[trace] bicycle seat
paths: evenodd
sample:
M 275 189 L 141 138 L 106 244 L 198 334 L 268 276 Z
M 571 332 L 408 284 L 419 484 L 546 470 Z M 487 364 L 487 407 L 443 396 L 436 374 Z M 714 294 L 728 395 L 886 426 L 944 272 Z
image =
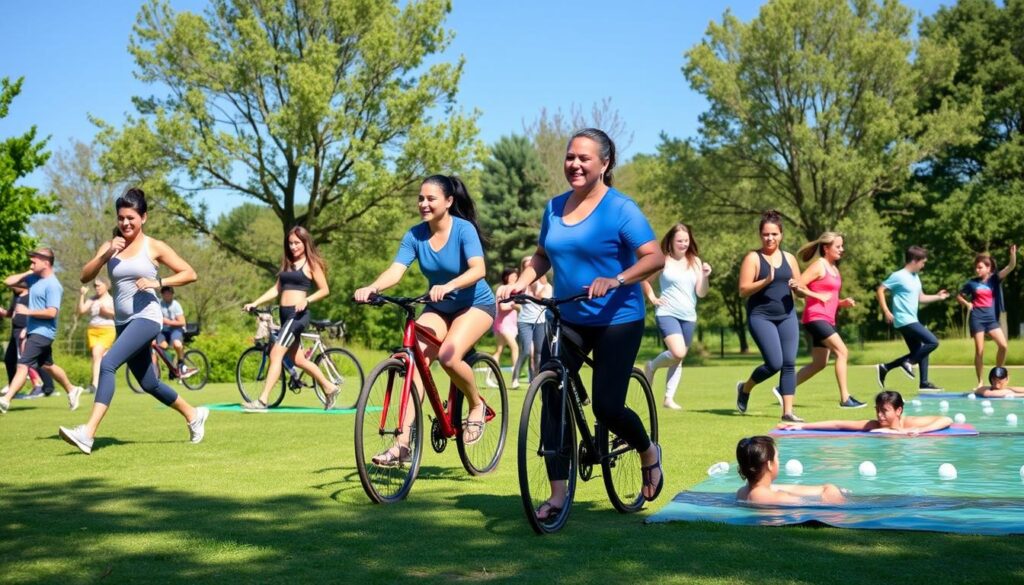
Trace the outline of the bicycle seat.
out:
M 310 325 L 317 330 L 321 330 L 326 329 L 332 326 L 333 322 L 329 320 L 311 320 Z
M 186 342 L 194 338 L 200 334 L 200 323 L 190 322 L 185 325 L 183 333 L 183 337 Z

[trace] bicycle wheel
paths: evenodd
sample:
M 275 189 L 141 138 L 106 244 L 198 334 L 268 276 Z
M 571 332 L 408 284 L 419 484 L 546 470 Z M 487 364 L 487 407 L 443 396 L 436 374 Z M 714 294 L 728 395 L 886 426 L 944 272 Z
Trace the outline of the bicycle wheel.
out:
M 236 384 L 241 395 L 243 402 L 255 402 L 259 397 L 264 385 L 270 365 L 269 348 L 254 346 L 244 351 L 236 364 Z M 285 395 L 285 380 L 283 375 L 276 389 L 271 392 L 268 403 L 269 408 L 279 406 Z
M 145 394 L 145 393 L 138 381 L 132 373 L 129 367 L 125 364 L 124 369 L 127 384 L 134 393 L 141 394 Z M 153 368 L 158 379 L 159 379 L 161 370 L 157 364 L 153 364 L 151 367 Z
M 357 403 L 354 440 L 357 470 L 365 492 L 374 503 L 394 503 L 406 497 L 418 473 L 422 454 L 422 407 L 414 392 L 410 396 L 406 417 L 408 447 L 404 450 L 399 447 L 399 458 L 389 464 L 374 463 L 374 458 L 395 448 L 399 435 L 399 416 L 403 385 L 407 374 L 407 366 L 404 361 L 390 357 L 376 366 L 371 372 L 364 385 Z
M 314 361 L 321 371 L 329 380 L 338 385 L 340 391 L 333 409 L 342 410 L 354 409 L 364 381 L 363 370 L 357 358 L 348 350 L 341 348 L 331 348 L 318 355 Z M 321 404 L 326 404 L 326 399 L 323 390 L 319 385 L 314 383 L 314 391 Z
M 484 475 L 494 470 L 499 463 L 506 441 L 508 422 L 507 418 L 508 404 L 507 390 L 499 366 L 489 355 L 474 353 L 465 359 L 472 369 L 476 386 L 486 405 L 487 413 L 482 437 L 474 444 L 467 446 L 463 440 L 462 422 L 466 420 L 469 413 L 468 402 L 460 391 L 456 393 L 455 398 L 453 426 L 457 429 L 456 442 L 461 460 L 469 475 Z
M 182 375 L 182 382 L 186 388 L 194 391 L 202 389 L 207 383 L 209 375 L 209 363 L 207 358 L 204 353 L 197 349 L 190 349 L 185 351 L 183 363 L 185 367 L 185 371 Z
M 535 377 L 526 393 L 520 421 L 518 441 L 518 473 L 521 496 L 525 514 L 532 528 L 539 534 L 553 533 L 561 529 L 568 520 L 575 491 L 578 471 L 578 456 L 576 446 L 576 430 L 568 402 L 560 388 L 559 376 L 553 371 L 543 371 Z M 543 520 L 537 518 L 536 511 L 551 496 L 551 483 L 548 470 L 566 478 L 566 497 L 561 511 Z M 543 415 L 547 408 L 557 409 L 552 413 L 552 420 L 560 420 L 563 427 L 562 433 L 555 429 L 542 434 Z
M 645 502 L 642 492 L 642 463 L 638 452 L 604 426 L 600 425 L 598 441 L 604 451 L 601 464 L 604 482 L 609 498 L 615 509 L 622 513 L 633 513 L 642 509 Z M 654 396 L 644 374 L 638 369 L 634 368 L 630 376 L 625 405 L 638 415 L 653 442 L 658 441 L 658 421 Z

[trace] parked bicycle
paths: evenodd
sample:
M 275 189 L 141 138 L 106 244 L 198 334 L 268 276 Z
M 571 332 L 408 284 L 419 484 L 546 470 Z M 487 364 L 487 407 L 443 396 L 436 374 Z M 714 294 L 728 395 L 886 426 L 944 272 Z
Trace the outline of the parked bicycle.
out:
M 442 342 L 415 321 L 415 306 L 429 301 L 429 297 L 391 297 L 377 294 L 367 303 L 376 306 L 395 304 L 406 312 L 401 346 L 372 370 L 363 386 L 356 408 L 355 436 L 356 464 L 364 491 L 374 503 L 391 503 L 401 500 L 408 494 L 420 468 L 423 438 L 426 430 L 421 401 L 425 392 L 435 416 L 431 418 L 429 437 L 432 448 L 439 454 L 445 450 L 448 440 L 454 438 L 464 467 L 470 475 L 482 475 L 493 471 L 498 465 L 506 441 L 508 400 L 504 379 L 497 364 L 490 356 L 471 349 L 464 359 L 473 369 L 475 383 L 485 404 L 485 431 L 478 441 L 468 445 L 463 439 L 463 421 L 467 419 L 470 407 L 462 392 L 451 382 L 447 401 L 442 402 L 427 359 L 420 347 L 420 341 L 439 348 Z M 385 462 L 375 463 L 374 458 L 394 448 L 397 443 L 399 455 Z M 423 386 L 412 396 L 413 380 L 417 371 Z M 486 384 L 489 375 L 494 384 Z
M 168 379 L 174 380 L 191 390 L 200 390 L 207 384 L 209 373 L 209 363 L 205 354 L 197 349 L 186 349 L 182 362 L 175 364 L 167 349 L 161 348 L 154 339 L 151 345 L 152 351 L 155 356 L 153 367 L 159 379 L 162 374 L 160 364 L 164 364 L 168 371 Z M 187 323 L 184 330 L 183 341 L 186 345 L 201 332 L 198 323 Z M 145 393 L 134 376 L 129 369 L 125 368 L 125 377 L 128 385 L 133 392 L 141 394 Z
M 564 330 L 558 306 L 588 298 L 586 294 L 560 299 L 539 299 L 520 293 L 509 298 L 518 303 L 532 303 L 548 308 L 548 344 L 551 357 L 531 383 L 525 396 L 520 422 L 518 445 L 518 471 L 521 495 L 525 513 L 532 528 L 539 534 L 557 532 L 567 523 L 574 496 L 577 476 L 585 481 L 592 479 L 594 466 L 599 465 L 607 493 L 615 509 L 622 513 L 638 512 L 643 506 L 641 463 L 640 454 L 598 421 L 592 434 L 584 410 L 586 390 L 578 373 L 571 375 L 561 356 Z M 635 367 L 631 373 L 625 404 L 639 416 L 654 443 L 658 438 L 658 421 L 653 393 L 642 371 Z M 544 519 L 537 518 L 536 510 L 551 496 L 550 469 L 568 470 L 566 499 L 560 511 Z M 558 428 L 541 428 L 546 416 L 549 424 L 554 421 Z M 568 351 L 582 352 L 568 340 Z M 584 363 L 592 367 L 594 361 L 582 355 Z M 582 438 L 577 445 L 577 429 Z
M 310 327 L 315 333 L 302 332 L 301 337 L 305 356 L 316 364 L 330 381 L 338 386 L 340 391 L 334 409 L 344 410 L 353 408 L 364 379 L 363 370 L 360 363 L 353 353 L 343 348 L 327 347 L 324 343 L 321 333 L 326 332 L 333 337 L 340 339 L 344 337 L 343 321 L 311 320 Z M 256 308 L 249 311 L 259 316 L 271 316 L 267 320 L 270 327 L 267 341 L 258 341 L 242 353 L 236 365 L 236 383 L 244 403 L 257 401 L 262 390 L 270 367 L 270 351 L 276 339 L 276 327 L 273 323 L 273 310 Z M 271 394 L 268 404 L 269 408 L 279 407 L 288 389 L 297 394 L 306 388 L 311 388 L 322 405 L 326 403 L 325 391 L 305 371 L 298 367 L 286 356 L 282 363 L 283 371 L 277 391 Z

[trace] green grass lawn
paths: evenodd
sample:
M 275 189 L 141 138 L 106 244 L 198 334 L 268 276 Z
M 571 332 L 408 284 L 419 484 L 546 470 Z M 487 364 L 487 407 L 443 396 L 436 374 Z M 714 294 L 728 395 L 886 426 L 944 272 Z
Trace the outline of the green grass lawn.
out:
M 642 520 L 678 492 L 702 480 L 710 463 L 732 460 L 735 443 L 741 436 L 768 431 L 779 415 L 766 385 L 756 389 L 747 416 L 733 414 L 734 383 L 748 374 L 749 366 L 689 367 L 677 398 L 687 409 L 681 412 L 660 411 L 667 483 L 661 500 L 637 516 L 623 516 L 612 510 L 599 479 L 580 485 L 569 526 L 558 535 L 537 538 L 524 520 L 517 488 L 514 438 L 523 391 L 511 392 L 510 440 L 500 468 L 490 476 L 470 478 L 461 467 L 454 445 L 441 455 L 426 448 L 422 470 L 408 500 L 388 507 L 369 504 L 356 475 L 352 445 L 353 417 L 212 412 L 204 443 L 191 446 L 183 420 L 151 399 L 120 389 L 91 456 L 83 456 L 57 438 L 57 426 L 83 423 L 92 400 L 86 397 L 80 412 L 68 413 L 63 397 L 17 402 L 0 421 L 0 434 L 7 448 L 0 472 L 0 583 L 236 582 L 285 583 L 315 582 L 512 581 L 559 583 L 679 582 L 684 583 L 930 583 L 938 582 L 1005 583 L 1024 580 L 1020 555 L 1024 539 L 817 528 L 751 528 L 679 523 L 645 526 Z M 798 392 L 798 412 L 809 419 L 869 416 L 870 410 L 839 411 L 833 373 L 829 369 Z M 196 404 L 238 400 L 234 387 L 223 383 L 186 396 Z M 869 369 L 856 366 L 851 373 L 853 394 L 866 401 L 877 391 Z M 941 369 L 931 377 L 949 388 L 968 386 L 973 376 L 969 369 Z M 315 406 L 314 395 L 287 395 L 284 405 Z M 912 381 L 894 375 L 896 388 L 911 391 Z M 655 387 L 665 379 L 661 369 Z

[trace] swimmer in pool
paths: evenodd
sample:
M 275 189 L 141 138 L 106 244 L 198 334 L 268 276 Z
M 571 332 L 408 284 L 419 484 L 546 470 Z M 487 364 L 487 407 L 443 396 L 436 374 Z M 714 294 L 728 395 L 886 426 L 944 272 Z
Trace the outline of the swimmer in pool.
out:
M 844 491 L 832 484 L 816 485 L 777 485 L 773 484 L 779 473 L 779 454 L 774 440 L 767 436 L 755 436 L 739 440 L 736 453 L 740 476 L 747 481 L 746 485 L 737 490 L 736 496 L 739 503 L 759 505 L 772 505 L 841 504 L 846 502 Z
M 953 423 L 951 418 L 944 416 L 911 416 L 903 414 L 904 403 L 901 395 L 894 391 L 882 391 L 875 398 L 876 420 L 835 420 L 812 423 L 782 423 L 776 427 L 783 430 L 820 430 L 859 431 L 909 435 L 914 436 L 947 428 Z
M 1014 386 L 1009 386 L 1009 372 L 1005 367 L 997 366 L 990 370 L 988 378 L 990 385 L 980 387 L 975 390 L 975 394 L 980 397 L 991 398 L 1020 397 L 1024 399 L 1024 387 Z

